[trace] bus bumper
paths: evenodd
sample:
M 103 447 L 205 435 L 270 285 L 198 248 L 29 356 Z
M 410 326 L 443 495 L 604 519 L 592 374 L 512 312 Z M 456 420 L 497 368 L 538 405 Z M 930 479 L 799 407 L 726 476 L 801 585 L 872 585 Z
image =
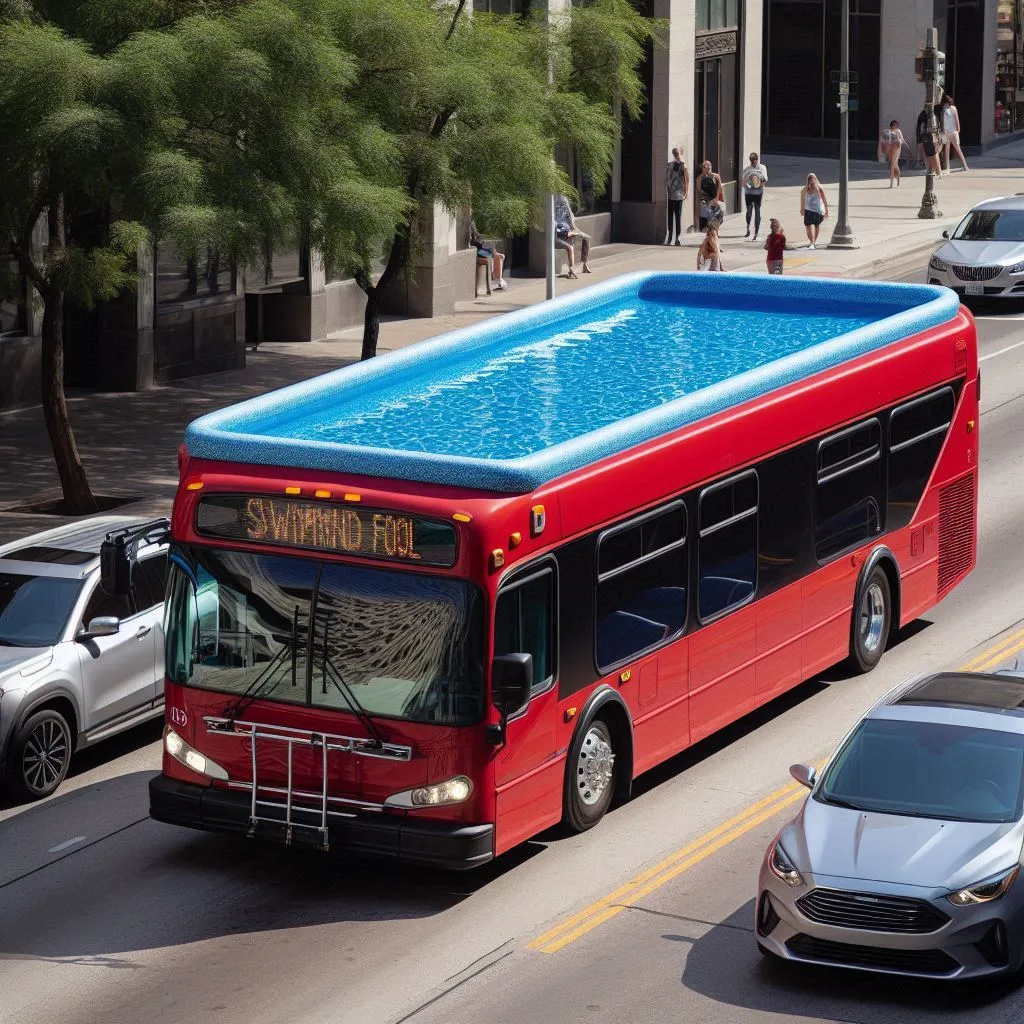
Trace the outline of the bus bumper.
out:
M 469 825 L 365 814 L 351 817 L 333 817 L 328 820 L 330 844 L 334 849 L 391 858 L 399 861 L 452 870 L 464 870 L 478 866 L 494 858 L 494 828 L 492 824 Z M 198 785 L 160 775 L 149 781 L 150 817 L 161 822 L 210 831 L 247 834 L 250 830 L 250 795 Z M 261 838 L 285 840 L 283 813 L 277 815 L 274 808 L 261 807 L 261 814 L 281 819 L 279 828 L 274 821 L 260 822 L 256 834 Z M 296 843 L 318 842 L 318 831 L 297 827 L 292 833 Z

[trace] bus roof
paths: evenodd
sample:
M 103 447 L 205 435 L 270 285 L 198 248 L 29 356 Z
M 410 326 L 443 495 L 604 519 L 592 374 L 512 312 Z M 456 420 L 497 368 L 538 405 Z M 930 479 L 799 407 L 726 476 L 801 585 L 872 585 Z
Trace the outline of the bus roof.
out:
M 189 426 L 185 440 L 191 455 L 204 459 L 371 476 L 391 480 L 453 485 L 500 493 L 527 493 L 552 479 L 955 318 L 960 302 L 952 291 L 932 286 L 818 279 L 694 273 L 635 273 L 523 309 L 206 415 Z

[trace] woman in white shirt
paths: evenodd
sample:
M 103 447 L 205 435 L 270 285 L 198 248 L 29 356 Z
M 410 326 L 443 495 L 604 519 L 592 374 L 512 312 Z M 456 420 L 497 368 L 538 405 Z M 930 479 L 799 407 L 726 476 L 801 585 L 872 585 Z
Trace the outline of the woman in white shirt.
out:
M 961 148 L 959 136 L 960 130 L 960 123 L 958 111 L 951 96 L 947 94 L 943 96 L 942 107 L 942 122 L 946 140 L 945 149 L 945 160 L 946 168 L 951 171 L 950 156 L 951 147 L 955 152 L 963 167 L 964 171 L 968 170 L 965 158 Z
M 815 249 L 822 221 L 828 217 L 828 203 L 823 189 L 814 173 L 809 173 L 805 185 L 800 192 L 800 209 L 809 242 L 809 249 Z

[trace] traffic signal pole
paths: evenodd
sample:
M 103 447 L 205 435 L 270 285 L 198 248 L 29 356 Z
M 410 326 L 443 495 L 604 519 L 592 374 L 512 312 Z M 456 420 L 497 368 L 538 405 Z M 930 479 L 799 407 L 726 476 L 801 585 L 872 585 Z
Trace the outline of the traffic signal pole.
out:
M 927 119 L 925 132 L 931 137 L 932 146 L 937 158 L 939 147 L 939 130 L 935 112 L 936 96 L 941 100 L 945 76 L 945 54 L 937 49 L 938 35 L 937 28 L 931 27 L 926 32 L 926 44 L 915 61 L 917 76 L 925 85 L 925 100 L 924 109 Z M 922 219 L 937 219 L 943 216 L 937 205 L 937 197 L 934 190 L 934 175 L 932 159 L 925 153 L 926 165 L 925 188 L 918 217 Z

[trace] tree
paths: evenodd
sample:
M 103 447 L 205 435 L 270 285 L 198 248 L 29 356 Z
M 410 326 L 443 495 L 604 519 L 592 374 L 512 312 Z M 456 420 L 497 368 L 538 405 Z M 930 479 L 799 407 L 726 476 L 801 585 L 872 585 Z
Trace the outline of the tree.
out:
M 367 125 L 375 125 L 393 144 L 394 157 L 376 168 L 378 183 L 401 190 L 408 200 L 405 214 L 383 235 L 325 239 L 327 257 L 350 272 L 367 296 L 361 358 L 376 355 L 382 295 L 390 283 L 409 266 L 415 240 L 416 217 L 438 204 L 453 212 L 472 204 L 490 230 L 501 235 L 527 231 L 544 194 L 572 188 L 551 157 L 557 144 L 575 147 L 600 188 L 609 176 L 619 125 L 613 109 L 617 99 L 634 115 L 642 108 L 643 89 L 637 69 L 655 25 L 639 15 L 628 0 L 592 0 L 559 21 L 469 14 L 466 1 L 437 5 L 424 0 L 334 0 L 326 5 L 334 32 L 359 57 L 356 76 L 348 95 Z M 548 84 L 549 60 L 554 69 L 554 87 Z

